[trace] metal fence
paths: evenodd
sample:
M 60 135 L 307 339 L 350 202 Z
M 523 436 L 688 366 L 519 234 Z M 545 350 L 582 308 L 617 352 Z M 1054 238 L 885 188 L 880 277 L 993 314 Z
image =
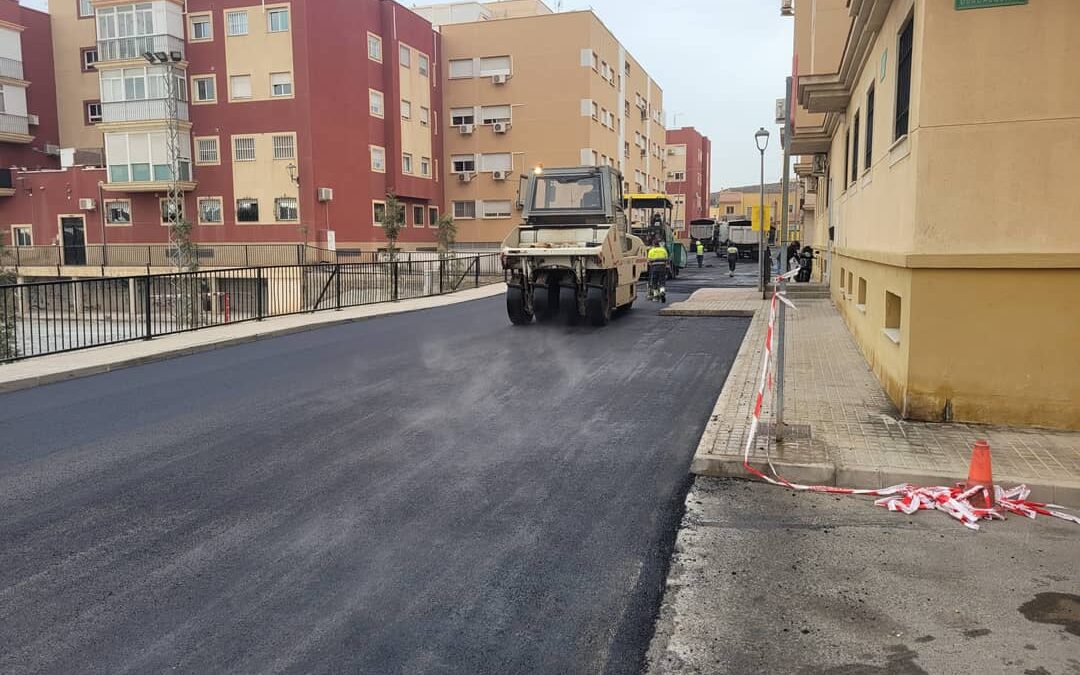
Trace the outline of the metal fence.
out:
M 431 259 L 268 266 L 178 273 L 41 282 L 0 286 L 0 362 L 154 337 L 253 320 L 437 295 L 505 280 L 499 254 L 457 255 L 434 255 Z

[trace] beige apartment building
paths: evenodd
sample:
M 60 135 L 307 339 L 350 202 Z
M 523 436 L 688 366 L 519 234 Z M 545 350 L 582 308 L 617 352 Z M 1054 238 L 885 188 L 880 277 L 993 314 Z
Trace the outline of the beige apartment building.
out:
M 554 13 L 540 0 L 486 3 L 469 2 L 419 7 L 413 10 L 437 24 L 442 34 L 444 73 L 444 176 L 447 205 L 458 224 L 458 240 L 463 246 L 484 247 L 498 245 L 519 219 L 518 196 L 521 178 L 539 167 L 607 165 L 621 169 L 626 192 L 661 192 L 666 186 L 666 161 L 662 90 L 592 11 Z
M 60 141 L 61 147 L 91 151 L 103 159 L 103 144 L 102 131 L 95 126 L 102 121 L 102 106 L 98 71 L 98 59 L 95 7 L 91 0 L 73 0 L 61 2 L 50 2 L 49 7 L 53 36 L 53 56 Z
M 1075 64 L 1080 55 L 1080 4 L 1072 0 L 861 0 L 818 0 L 795 4 L 795 42 L 798 100 L 792 144 L 806 195 L 814 194 L 812 237 L 834 300 L 868 362 L 903 415 L 909 418 L 1080 428 L 1080 319 L 1074 309 L 1080 289 L 1080 139 L 1080 83 Z

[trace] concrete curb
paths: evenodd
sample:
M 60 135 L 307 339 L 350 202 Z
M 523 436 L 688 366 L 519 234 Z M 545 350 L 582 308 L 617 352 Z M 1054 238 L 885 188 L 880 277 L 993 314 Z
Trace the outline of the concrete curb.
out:
M 742 309 L 680 309 L 671 308 L 659 310 L 659 315 L 664 316 L 705 317 L 753 317 L 758 310 Z
M 120 357 L 109 362 L 73 368 L 0 382 L 0 394 L 24 390 L 43 385 L 76 379 L 170 359 L 258 341 L 394 315 L 411 313 L 496 296 L 505 292 L 505 284 L 499 283 L 460 292 L 469 294 L 466 298 L 456 293 L 413 300 L 447 299 L 447 302 L 420 306 L 403 306 L 399 303 L 386 303 L 388 311 L 368 315 L 326 319 L 304 324 L 270 329 L 246 335 L 224 338 L 199 344 L 170 347 L 166 345 L 160 352 L 132 357 Z M 132 342 L 85 349 L 77 353 L 92 353 L 99 350 L 112 349 L 118 350 L 132 344 L 146 344 L 142 340 Z M 267 320 L 295 318 L 296 314 Z M 155 341 L 165 340 L 176 335 L 158 337 Z M 265 323 L 247 322 L 256 325 L 265 325 Z M 211 331 L 218 327 L 205 329 Z

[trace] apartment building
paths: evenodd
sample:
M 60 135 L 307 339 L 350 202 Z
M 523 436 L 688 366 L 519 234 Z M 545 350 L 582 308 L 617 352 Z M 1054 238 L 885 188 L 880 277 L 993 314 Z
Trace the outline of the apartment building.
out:
M 185 193 L 182 215 L 192 221 L 195 242 L 304 243 L 325 247 L 372 248 L 386 244 L 380 228 L 388 192 L 405 203 L 407 224 L 400 241 L 407 248 L 432 246 L 444 197 L 438 159 L 442 156 L 440 38 L 427 21 L 392 0 L 290 0 L 264 3 L 253 0 L 153 0 L 135 3 L 112 0 L 74 0 L 54 4 L 53 35 L 60 117 L 60 136 L 65 148 L 90 150 L 66 153 L 64 172 L 31 178 L 40 188 L 0 206 L 0 221 L 30 229 L 34 243 L 59 244 L 77 261 L 79 245 L 165 242 L 168 236 L 165 193 L 176 175 Z M 80 163 L 79 158 L 91 157 L 103 148 L 100 161 Z
M 792 142 L 800 173 L 815 196 L 813 238 L 835 302 L 867 360 L 903 416 L 923 420 L 952 420 L 1080 428 L 1080 361 L 1071 355 L 1080 338 L 1080 321 L 1068 305 L 1080 290 L 1080 194 L 1074 188 L 1080 178 L 1080 81 L 1072 64 L 1079 55 L 1080 7 L 1072 0 L 1024 2 L 897 0 L 818 0 L 795 7 L 795 46 L 798 101 Z
M 47 14 L 21 5 L 15 0 L 0 0 L 0 168 L 0 195 L 10 197 L 14 191 L 10 167 L 22 166 L 44 168 L 56 166 L 59 158 L 55 94 L 52 86 L 53 74 L 52 42 Z
M 667 182 L 662 90 L 592 11 L 554 13 L 539 0 L 516 0 L 511 2 L 465 3 L 419 7 L 414 10 L 440 24 L 444 63 L 444 173 L 446 198 L 458 225 L 458 242 L 471 247 L 496 246 L 518 222 L 519 180 L 537 167 L 607 165 L 620 168 L 627 192 L 661 192 Z
M 720 220 L 750 219 L 753 208 L 761 204 L 761 187 L 758 183 L 724 189 L 711 195 L 710 217 Z M 782 222 L 783 200 L 783 191 L 781 182 L 764 184 L 764 202 L 770 214 L 770 236 L 776 239 Z M 788 211 L 789 215 L 789 240 L 798 238 L 796 215 L 798 207 L 797 185 L 793 181 L 789 185 Z
M 666 130 L 666 191 L 675 203 L 674 229 L 678 232 L 686 232 L 688 222 L 709 217 L 711 150 L 711 141 L 692 126 Z

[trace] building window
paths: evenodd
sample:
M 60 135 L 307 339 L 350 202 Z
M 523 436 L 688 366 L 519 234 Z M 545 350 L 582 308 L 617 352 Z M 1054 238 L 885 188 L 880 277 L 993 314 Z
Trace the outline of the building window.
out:
M 102 104 L 99 102 L 88 102 L 86 105 L 86 120 L 88 124 L 94 124 L 102 121 Z M 0 104 L 2 104 L 2 95 L 0 95 Z M 2 111 L 2 106 L 0 106 L 0 111 Z
M 126 200 L 107 200 L 104 204 L 107 225 L 131 225 L 131 201 Z
M 286 72 L 282 73 L 270 73 L 271 96 L 276 97 L 285 97 L 292 96 L 293 92 L 291 73 Z
M 161 220 L 161 224 L 166 225 L 170 225 L 182 221 L 184 217 L 184 201 L 172 202 L 166 198 L 162 198 L 159 200 Z
M 624 144 L 624 157 L 629 158 L 630 156 L 630 145 L 629 141 L 625 141 Z
M 418 71 L 421 76 L 427 77 L 429 74 L 429 60 L 427 56 L 419 53 L 418 58 Z
M 291 134 L 272 135 L 273 158 L 276 160 L 291 160 L 295 159 L 295 137 Z
M 450 112 L 451 116 L 451 123 L 453 126 L 470 125 L 475 123 L 475 113 L 474 108 L 468 107 L 470 108 L 451 108 Z
M 420 108 L 419 122 L 422 127 L 428 127 L 430 123 L 430 110 L 424 106 Z
M 267 28 L 268 32 L 285 32 L 289 30 L 289 10 L 285 8 L 270 9 L 267 13 Z
M 296 198 L 288 197 L 275 198 L 275 216 L 277 221 L 294 221 L 298 220 L 298 202 Z
M 259 222 L 259 209 L 258 200 L 253 198 L 242 198 L 236 200 L 236 222 Z
M 234 146 L 233 161 L 255 161 L 256 157 L 256 140 L 252 137 L 234 137 L 233 142 Z
M 452 169 L 454 173 L 470 172 L 474 172 L 476 169 L 475 155 L 452 155 Z
M 449 79 L 465 78 L 469 78 L 473 77 L 475 73 L 474 66 L 474 59 L 453 59 L 449 61 Z
M 84 48 L 81 50 L 82 58 L 82 70 L 86 71 L 95 70 L 95 65 L 98 61 L 98 53 L 96 48 L 93 47 L 89 48 Z
M 198 200 L 198 218 L 200 224 L 221 224 L 223 221 L 223 202 L 221 197 L 200 197 Z
M 370 88 L 367 92 L 367 108 L 373 116 L 378 118 L 382 117 L 382 92 Z
M 14 226 L 12 229 L 12 239 L 13 245 L 19 247 L 32 246 L 32 226 Z
M 212 22 L 212 17 L 208 14 L 192 15 L 189 20 L 189 40 L 194 42 L 201 41 L 209 41 L 213 39 Z
M 437 207 L 428 207 L 428 223 L 430 227 L 436 227 L 438 224 L 439 215 Z
M 385 218 L 386 210 L 386 206 L 385 202 L 379 201 L 373 201 L 372 213 L 373 217 L 373 225 L 380 227 L 382 226 Z
M 93 17 L 95 13 L 92 5 L 91 0 L 78 0 L 78 10 L 79 18 L 84 18 Z
M 500 122 L 511 122 L 511 105 L 494 105 L 492 106 L 481 106 L 481 124 L 492 124 Z
M 474 201 L 453 201 L 453 213 L 455 219 L 472 219 L 476 217 L 476 205 Z
M 377 62 L 382 62 L 382 41 L 380 37 L 371 33 L 368 33 L 368 58 Z
M 894 132 L 894 140 L 900 138 L 909 132 L 909 113 L 912 62 L 913 42 L 913 16 L 906 21 L 900 32 L 898 42 L 897 69 L 897 87 Z
M 727 206 L 725 210 L 725 214 L 732 215 L 734 214 L 735 210 L 734 206 Z
M 192 78 L 192 87 L 194 95 L 194 103 L 211 103 L 216 102 L 216 76 L 211 75 L 209 76 L 200 76 Z
M 424 216 L 425 208 L 420 205 L 414 205 L 412 210 L 413 212 L 413 227 L 422 227 L 425 225 L 424 220 Z
M 399 45 L 399 62 L 401 67 L 408 68 L 411 66 L 411 49 L 405 45 Z
M 385 150 L 383 147 L 371 145 L 370 148 L 370 159 L 371 169 L 376 172 L 385 173 L 386 169 L 385 162 Z
M 512 157 L 511 153 L 488 153 L 480 155 L 480 169 L 483 171 L 511 171 Z
M 681 182 L 685 181 L 685 172 L 679 171 L 674 171 L 669 173 L 668 180 L 674 182 Z
M 850 165 L 849 167 L 850 149 L 850 130 L 845 130 L 844 151 L 844 171 L 841 177 L 842 184 L 845 186 L 848 184 L 847 177 L 849 173 Z
M 486 57 L 480 58 L 480 68 L 479 72 L 480 76 L 503 75 L 511 75 L 511 61 L 508 55 L 502 56 Z
M 410 101 L 405 100 L 401 100 L 400 111 L 401 109 L 401 118 L 407 120 L 411 119 L 411 105 Z
M 420 164 L 420 175 L 425 176 L 430 176 L 431 171 L 430 166 L 430 158 L 426 157 L 421 157 Z
M 872 84 L 868 91 L 866 101 L 866 135 L 865 148 L 864 169 L 868 169 L 871 167 L 873 142 L 874 121 L 875 89 Z
M 413 158 L 411 154 L 407 153 L 402 153 L 402 173 L 407 174 L 413 174 Z
M 248 99 L 252 98 L 251 75 L 234 75 L 230 77 L 230 90 L 232 99 Z
M 854 115 L 852 141 L 852 157 L 854 158 L 851 169 L 851 180 L 853 183 L 857 180 L 859 163 L 859 140 L 860 118 L 860 112 L 857 110 Z
M 195 139 L 196 145 L 196 164 L 202 165 L 207 164 L 212 165 L 220 163 L 219 146 L 219 141 L 218 137 L 203 137 Z
M 483 202 L 483 218 L 507 218 L 511 216 L 511 204 L 510 200 L 487 200 Z
M 231 11 L 226 13 L 227 36 L 242 36 L 248 34 L 248 15 L 246 10 L 241 11 Z

